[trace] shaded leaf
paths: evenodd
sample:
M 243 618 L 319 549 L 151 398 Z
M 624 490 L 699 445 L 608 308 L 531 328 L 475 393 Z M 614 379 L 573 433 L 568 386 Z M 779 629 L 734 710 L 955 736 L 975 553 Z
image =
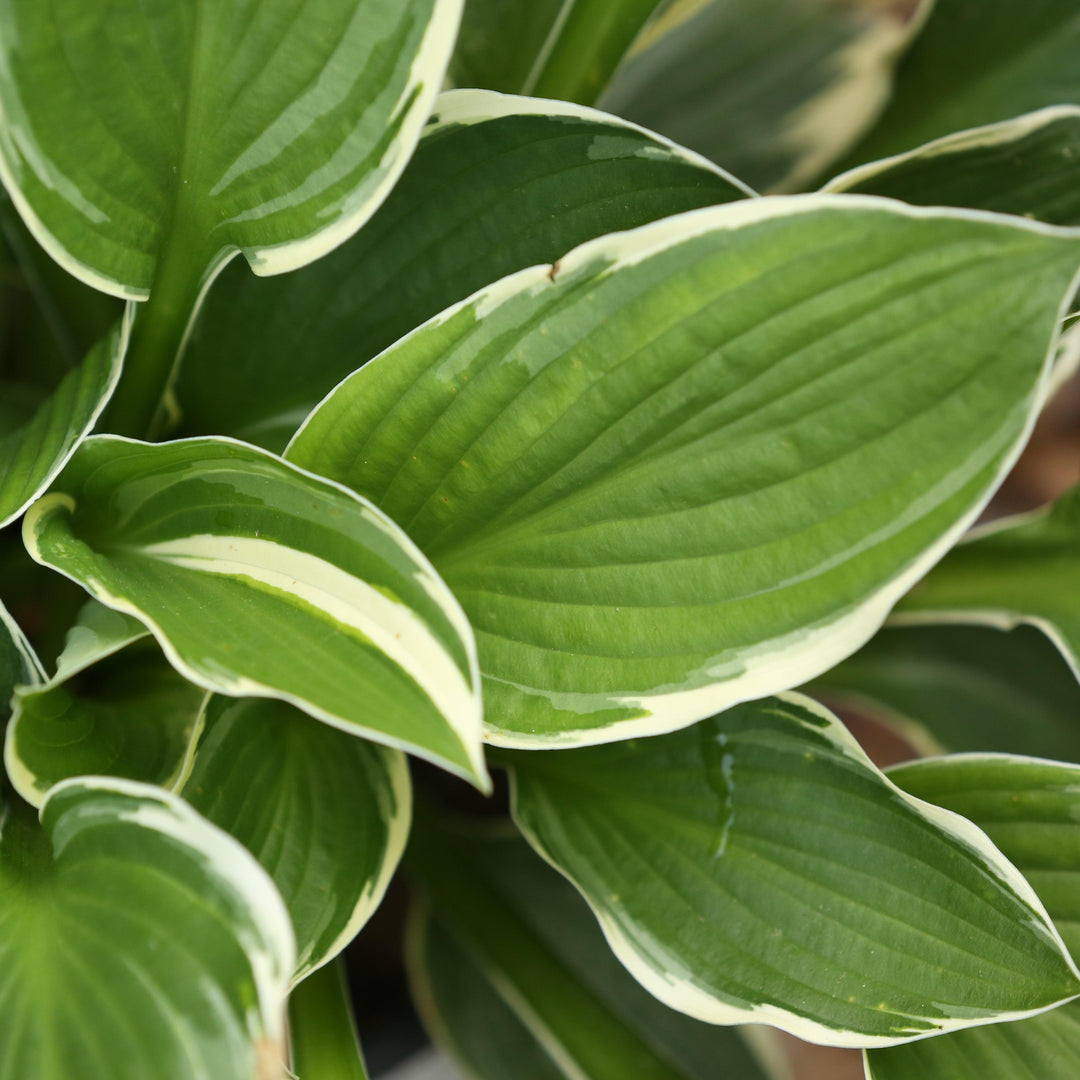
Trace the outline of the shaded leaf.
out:
M 232 699 L 211 695 L 205 706 L 189 772 L 180 788 L 185 799 L 205 817 L 245 845 L 273 878 L 289 909 L 298 942 L 298 958 L 294 983 L 330 960 L 348 944 L 378 906 L 404 849 L 411 818 L 411 787 L 404 755 L 319 723 L 283 702 L 261 699 Z
M 1051 105 L 1080 104 L 1080 66 L 1075 62 L 1080 45 L 1080 10 L 1072 0 L 997 0 L 993 3 L 974 3 L 969 0 L 933 0 L 917 38 L 898 67 L 892 98 L 877 124 L 847 158 L 850 166 L 904 152 L 954 132 L 998 122 Z
M 1025 622 L 1040 628 L 1055 644 L 1080 678 L 1080 607 L 1076 599 L 1080 592 L 1080 486 L 1063 495 L 1056 503 L 1033 513 L 999 520 L 972 532 L 898 606 L 896 620 L 909 623 L 976 623 L 1007 629 Z
M 201 1080 L 245 1080 L 282 1077 L 285 994 L 295 950 L 287 914 L 270 880 L 241 846 L 200 818 L 179 799 L 152 787 L 119 780 L 87 778 L 65 782 L 50 793 L 41 810 L 42 830 L 25 807 L 8 804 L 0 821 L 0 993 L 0 1077 L 9 1080 Z
M 650 127 L 713 159 L 759 190 L 798 190 L 852 144 L 872 122 L 887 99 L 893 63 L 909 32 L 901 19 L 887 8 L 841 0 L 674 0 L 646 31 L 600 100 L 601 107 Z
M 8 703 L 16 685 L 36 682 L 44 678 L 39 663 L 23 633 L 5 607 L 0 602 L 0 714 L 6 722 L 9 712 Z
M 459 598 L 478 637 L 490 739 L 505 746 L 589 743 L 672 730 L 740 701 L 797 685 L 833 666 L 870 638 L 896 600 L 962 535 L 1016 457 L 1044 392 L 1064 295 L 1080 262 L 1078 236 L 1011 219 L 913 208 L 848 195 L 756 200 L 689 213 L 585 245 L 553 265 L 514 274 L 432 320 L 341 384 L 310 417 L 286 451 L 288 458 L 369 497 L 408 531 Z
M 442 95 L 413 162 L 372 222 L 340 249 L 300 272 L 268 280 L 255 278 L 239 266 L 228 267 L 208 296 L 187 351 L 177 390 L 186 428 L 192 433 L 233 434 L 279 451 L 307 414 L 334 385 L 431 316 L 504 275 L 539 263 L 553 263 L 577 244 L 681 211 L 743 198 L 745 191 L 713 165 L 655 136 L 602 113 L 578 107 L 475 91 L 455 91 Z
M 429 833 L 418 823 L 417 861 L 431 900 L 413 910 L 407 937 L 407 962 L 414 996 L 428 1030 L 479 1080 L 551 1080 L 568 1075 L 596 1080 L 714 1080 L 719 1076 L 756 1080 L 764 1075 L 737 1032 L 692 1020 L 657 1001 L 626 971 L 610 951 L 592 914 L 577 893 L 514 835 Z
M 429 564 L 394 524 L 362 498 L 252 447 L 226 440 L 202 439 L 155 445 L 100 435 L 85 442 L 48 496 L 37 502 L 24 522 L 24 539 L 34 559 L 76 580 L 107 606 L 133 615 L 149 627 L 178 671 L 197 685 L 228 695 L 278 697 L 343 730 L 415 752 L 482 784 L 486 781 L 480 742 L 480 706 L 472 638 L 466 619 Z
M 907 797 L 875 769 L 837 719 L 805 697 L 792 696 L 743 705 L 676 734 L 560 753 L 513 756 L 513 816 L 535 848 L 573 882 L 590 902 L 615 953 L 650 991 L 669 1005 L 709 1023 L 766 1022 L 814 1042 L 852 1046 L 886 1046 L 906 1039 L 1030 1014 L 1078 994 L 1080 979 L 1031 888 L 981 832 L 959 817 Z
M 69 633 L 55 676 L 40 686 L 21 686 L 16 692 L 13 715 L 6 735 L 4 756 L 7 775 L 21 797 L 38 807 L 49 788 L 65 779 L 87 775 L 109 775 L 170 787 L 178 779 L 204 692 L 175 673 L 139 621 L 90 601 Z
M 953 625 L 886 626 L 862 649 L 806 687 L 812 695 L 843 701 L 895 727 L 923 752 L 1001 751 L 1080 762 L 1080 684 L 1060 653 L 1041 631 L 1023 626 L 1006 632 L 990 627 Z

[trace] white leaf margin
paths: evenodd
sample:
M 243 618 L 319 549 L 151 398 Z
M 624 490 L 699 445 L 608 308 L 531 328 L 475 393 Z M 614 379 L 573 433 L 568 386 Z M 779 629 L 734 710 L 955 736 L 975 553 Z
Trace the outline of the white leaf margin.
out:
M 422 135 L 426 138 L 448 128 L 473 126 L 492 121 L 517 117 L 539 117 L 571 120 L 608 126 L 637 134 L 653 143 L 659 151 L 667 151 L 673 159 L 717 176 L 748 197 L 759 197 L 754 189 L 709 159 L 645 127 L 598 109 L 560 100 L 535 98 L 487 90 L 453 89 L 444 92 L 436 99 L 431 115 Z M 640 150 L 636 156 L 646 156 Z
M 231 697 L 261 697 L 284 701 L 320 721 L 353 735 L 426 759 L 489 791 L 492 785 L 485 763 L 482 739 L 481 679 L 475 640 L 469 621 L 455 598 L 425 555 L 383 511 L 348 487 L 318 475 L 262 449 L 231 437 L 198 437 L 174 441 L 171 446 L 207 443 L 213 446 L 231 445 L 243 450 L 246 454 L 263 458 L 318 486 L 328 487 L 359 505 L 370 522 L 395 540 L 414 565 L 416 573 L 462 643 L 468 662 L 471 707 L 467 716 L 445 717 L 474 770 L 472 774 L 416 745 L 328 712 L 305 699 L 241 675 L 231 676 L 221 665 L 214 665 L 214 673 L 190 664 L 175 648 L 162 626 L 145 610 L 125 596 L 114 594 L 99 580 L 84 580 L 53 564 L 42 554 L 38 541 L 39 525 L 60 506 L 71 506 L 71 497 L 61 492 L 49 494 L 33 505 L 23 521 L 23 540 L 30 557 L 86 589 L 98 601 L 143 623 L 152 633 L 171 665 L 187 680 L 207 690 Z M 87 441 L 119 443 L 144 447 L 153 445 L 123 436 L 98 435 Z
M 889 172 L 896 167 L 913 161 L 928 160 L 968 151 L 1003 146 L 1019 141 L 1044 128 L 1068 119 L 1080 121 L 1080 105 L 1057 105 L 1047 107 L 1010 119 L 976 127 L 941 137 L 908 151 L 857 166 L 830 179 L 820 190 L 825 193 L 838 193 L 847 191 L 865 181 Z
M 745 668 L 739 675 L 690 689 L 600 694 L 556 693 L 496 680 L 583 714 L 618 706 L 648 711 L 647 716 L 550 736 L 505 731 L 486 721 L 483 739 L 492 746 L 514 749 L 571 748 L 673 732 L 732 706 L 796 688 L 824 673 L 864 645 L 885 622 L 895 604 L 968 532 L 1018 459 L 1051 392 L 1062 333 L 1061 325 L 1080 284 L 1080 249 L 1078 245 L 1077 269 L 1059 309 L 1040 373 L 1036 379 L 1025 424 L 984 495 L 909 566 L 858 605 L 829 622 L 777 637 L 740 656 Z M 966 221 L 1080 243 L 1080 228 L 1062 228 L 1008 215 L 959 208 L 919 207 L 874 195 L 814 193 L 801 195 L 759 197 L 689 211 L 630 230 L 600 237 L 577 247 L 556 262 L 523 269 L 481 289 L 420 325 L 332 388 L 294 434 L 284 452 L 286 461 L 326 403 L 356 379 L 368 378 L 377 365 L 393 363 L 393 352 L 413 338 L 469 309 L 478 323 L 513 297 L 537 295 L 577 275 L 605 277 L 712 232 L 735 231 L 771 220 L 821 212 L 877 211 L 911 219 Z
M 1027 881 L 981 829 L 964 817 L 908 794 L 877 768 L 835 715 L 815 700 L 798 693 L 775 694 L 776 699 L 827 721 L 824 728 L 797 721 L 817 736 L 824 735 L 846 757 L 875 774 L 884 787 L 896 795 L 926 821 L 964 846 L 999 882 L 1032 910 L 1031 924 L 1054 944 L 1078 982 L 1077 994 L 1043 1007 L 985 1017 L 942 1020 L 938 1017 L 926 1017 L 938 1028 L 895 1037 L 871 1036 L 822 1024 L 780 1007 L 766 1004 L 743 1006 L 726 1001 L 697 985 L 685 965 L 641 925 L 620 921 L 611 910 L 595 901 L 563 868 L 521 818 L 518 808 L 518 786 L 514 769 L 509 767 L 511 816 L 533 849 L 575 887 L 593 911 L 609 944 L 618 959 L 646 990 L 669 1007 L 706 1023 L 729 1025 L 755 1023 L 778 1028 L 810 1043 L 856 1049 L 896 1046 L 958 1030 L 1022 1019 L 1053 1010 L 1065 1002 L 1080 997 L 1080 973 L 1041 901 Z
M 191 851 L 204 870 L 236 898 L 238 907 L 250 914 L 251 926 L 231 926 L 250 963 L 259 999 L 247 1019 L 253 1037 L 262 1031 L 279 1049 L 285 1045 L 285 1005 L 288 993 L 288 975 L 295 963 L 295 941 L 289 915 L 274 883 L 250 853 L 233 838 L 200 816 L 181 798 L 152 785 L 114 778 L 89 776 L 62 781 L 51 789 L 39 812 L 43 823 L 54 802 L 81 792 L 117 796 L 132 803 L 129 811 L 117 811 L 114 805 L 102 816 L 107 823 L 122 822 L 152 831 Z M 65 812 L 47 827 L 56 861 L 62 857 L 65 846 L 73 834 L 94 826 L 95 809 L 83 804 Z

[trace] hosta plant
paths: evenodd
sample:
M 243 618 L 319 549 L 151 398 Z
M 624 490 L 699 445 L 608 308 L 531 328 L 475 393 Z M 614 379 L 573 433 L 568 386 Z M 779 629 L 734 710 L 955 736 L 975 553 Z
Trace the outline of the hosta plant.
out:
M 1080 492 L 1023 516 L 981 522 L 1046 405 L 1080 360 L 1073 310 L 1080 265 L 1080 15 L 1073 0 L 939 0 L 921 5 L 839 0 L 367 0 L 0 0 L 0 270 L 0 699 L 5 703 L 0 822 L 0 1080 L 359 1080 L 366 1075 L 341 960 L 402 868 L 411 903 L 404 952 L 417 1008 L 433 1037 L 479 1080 L 752 1080 L 790 1075 L 780 1032 L 862 1053 L 871 1080 L 1068 1080 L 1080 1070 L 1080 703 Z M 913 761 L 883 773 L 831 709 L 852 705 L 906 736 Z

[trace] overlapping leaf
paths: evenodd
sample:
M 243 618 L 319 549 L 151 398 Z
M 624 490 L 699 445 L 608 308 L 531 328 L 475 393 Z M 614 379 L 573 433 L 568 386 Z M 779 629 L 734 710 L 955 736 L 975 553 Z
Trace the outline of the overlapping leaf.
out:
M 107 338 L 91 349 L 83 362 L 67 375 L 51 395 L 29 413 L 22 422 L 0 430 L 0 528 L 17 518 L 49 484 L 94 425 L 117 384 L 129 336 L 130 318 L 126 317 Z
M 742 198 L 747 193 L 713 165 L 647 132 L 594 110 L 476 91 L 455 91 L 442 95 L 412 163 L 373 221 L 341 248 L 303 271 L 269 280 L 254 278 L 239 265 L 228 267 L 208 297 L 187 351 L 177 393 L 189 433 L 232 434 L 280 451 L 306 415 L 333 386 L 422 322 L 495 280 L 531 265 L 554 262 L 574 246 L 599 236 L 635 227 L 669 214 Z
M 902 155 L 858 167 L 830 181 L 823 189 L 893 197 L 912 204 L 956 206 L 1019 215 L 1057 225 L 1072 226 L 1080 224 L 1080 187 L 1077 183 L 1077 171 L 1080 166 L 1080 106 L 1059 106 L 1040 110 L 1028 115 L 945 137 Z
M 836 719 L 808 699 L 794 695 L 741 706 L 676 734 L 554 754 L 518 753 L 512 759 L 514 817 L 532 844 L 582 890 L 617 955 L 650 991 L 671 1006 L 712 1024 L 763 1020 L 816 1042 L 870 1047 L 1036 1012 L 1080 993 L 1080 978 L 1029 885 L 980 831 L 964 820 L 906 796 L 876 770 Z
M 379 904 L 404 849 L 411 817 L 411 789 L 404 755 L 321 724 L 283 702 L 252 698 L 235 700 L 212 695 L 206 703 L 190 769 L 181 789 L 184 798 L 210 821 L 244 844 L 273 878 L 289 909 L 299 946 L 295 982 L 334 957 L 354 937 Z
M 4 758 L 8 777 L 25 801 L 38 806 L 50 788 L 64 779 L 87 775 L 110 775 L 169 787 L 178 779 L 204 692 L 178 674 L 168 663 L 145 627 L 134 618 L 90 602 L 69 634 L 66 647 L 58 660 L 56 675 L 41 686 L 21 686 L 16 693 L 12 719 L 6 735 Z
M 491 739 L 509 745 L 598 742 L 674 729 L 735 703 L 799 684 L 832 666 L 869 639 L 893 604 L 961 534 L 1014 460 L 1042 397 L 1062 306 L 1080 259 L 1078 235 L 990 216 L 923 210 L 847 195 L 758 200 L 690 213 L 585 245 L 557 262 L 508 277 L 433 320 L 338 386 L 289 445 L 288 458 L 367 495 L 411 534 L 461 601 L 478 637 Z
M 38 502 L 24 521 L 24 538 L 34 558 L 79 582 L 104 604 L 136 616 L 153 631 L 173 665 L 195 684 L 232 696 L 268 696 L 288 701 L 335 727 L 415 752 L 483 785 L 486 780 L 481 749 L 479 688 L 471 630 L 456 603 L 422 555 L 383 514 L 353 494 L 252 447 L 226 440 L 202 439 L 156 445 L 103 436 L 86 441 L 48 496 Z
M 1080 44 L 1080 10 L 1072 0 L 997 0 L 993 3 L 972 3 L 968 0 L 933 0 L 915 43 L 899 65 L 892 100 L 876 125 L 850 155 L 850 165 L 901 153 L 952 133 L 1012 118 L 1048 106 L 1080 103 L 1080 68 L 1075 61 Z
M 646 30 L 600 101 L 601 107 L 654 129 L 710 157 L 760 190 L 796 190 L 849 147 L 874 119 L 887 98 L 893 63 L 910 30 L 887 6 L 817 0 L 674 0 Z
M 8 703 L 16 685 L 35 683 L 44 677 L 38 661 L 20 629 L 4 606 L 0 602 L 0 715 L 6 720 L 8 713 Z
M 144 297 L 153 283 L 190 304 L 204 274 L 229 253 L 241 248 L 257 273 L 276 273 L 304 265 L 334 247 L 360 226 L 389 189 L 410 154 L 442 78 L 460 13 L 460 0 L 411 0 L 389 5 L 376 0 L 264 0 L 256 4 L 232 0 L 188 0 L 149 7 L 134 0 L 102 4 L 71 0 L 58 4 L 4 0 L 0 12 L 5 31 L 0 46 L 0 174 L 34 235 L 64 267 L 98 288 L 128 297 Z
M 891 771 L 891 777 L 908 791 L 967 816 L 985 830 L 1032 884 L 1075 955 L 1080 941 L 1080 766 L 994 755 L 965 755 L 906 765 Z M 1041 1016 L 1013 1024 L 992 1026 L 868 1055 L 867 1074 L 874 1080 L 920 1080 L 929 1076 L 963 1080 L 1071 1080 L 1080 1068 L 1080 1006 L 1075 1002 Z
M 428 837 L 418 861 L 429 887 L 429 900 L 413 910 L 407 944 L 407 960 L 414 996 L 429 1032 L 459 1060 L 467 1074 L 483 1080 L 555 1080 L 569 1075 L 594 1080 L 714 1080 L 717 1076 L 757 1080 L 765 1076 L 738 1033 L 726 1028 L 702 1024 L 664 1006 L 640 986 L 614 958 L 587 906 L 572 888 L 530 851 L 519 836 L 483 834 L 455 835 L 444 831 Z
M 289 1028 L 290 1057 L 293 1073 L 296 1077 L 329 1078 L 336 1080 L 369 1080 L 356 1032 L 343 966 L 340 961 L 314 974 L 290 995 Z
M 924 753 L 987 751 L 1028 754 L 1068 761 L 1080 761 L 1080 685 L 1065 659 L 1044 634 L 1032 627 L 1019 627 L 1007 632 L 985 626 L 885 626 L 865 647 L 807 687 L 810 694 L 851 705 L 895 727 Z
M 977 531 L 951 551 L 944 561 L 898 606 L 897 621 L 980 623 L 1007 628 L 1024 622 L 1037 626 L 1051 638 L 1080 678 L 1080 548 L 1080 486 L 1061 497 L 1056 504 L 1033 514 L 999 520 Z
M 241 846 L 200 818 L 180 800 L 155 788 L 124 781 L 93 778 L 66 782 L 52 791 L 41 810 L 42 829 L 25 807 L 7 804 L 0 822 L 0 1062 L 2 1080 L 202 1080 L 247 1080 L 282 1077 L 285 994 L 295 951 L 287 914 L 269 878 Z

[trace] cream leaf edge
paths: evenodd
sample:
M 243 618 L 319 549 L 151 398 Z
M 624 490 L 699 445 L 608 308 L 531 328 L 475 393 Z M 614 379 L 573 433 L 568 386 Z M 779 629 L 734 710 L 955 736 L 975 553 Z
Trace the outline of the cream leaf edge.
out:
M 1079 268 L 1063 298 L 1021 434 L 1003 456 L 994 481 L 959 520 L 903 571 L 855 607 L 825 625 L 788 634 L 761 644 L 749 660 L 754 663 L 738 676 L 697 688 L 660 693 L 561 694 L 584 713 L 628 706 L 651 710 L 646 717 L 538 736 L 485 725 L 484 740 L 494 746 L 515 749 L 572 748 L 670 732 L 743 702 L 794 688 L 813 679 L 856 651 L 884 624 L 893 606 L 968 532 L 1018 458 L 1052 389 L 1063 319 L 1080 284 Z M 558 260 L 559 279 L 589 272 L 605 277 L 711 232 L 733 231 L 771 220 L 821 212 L 878 211 L 918 220 L 960 220 L 1080 243 L 1080 228 L 1064 228 L 988 211 L 916 206 L 873 195 L 814 193 L 801 195 L 759 197 L 691 211 L 586 242 Z M 469 309 L 479 322 L 513 297 L 535 295 L 557 286 L 551 275 L 552 264 L 542 264 L 513 273 L 432 317 L 337 384 L 308 415 L 283 452 L 286 459 L 316 419 L 322 407 L 355 379 L 368 378 L 377 365 L 393 362 L 393 354 L 403 343 Z M 518 688 L 553 701 L 552 695 L 534 688 Z
M 826 736 L 840 752 L 877 776 L 883 786 L 915 810 L 920 817 L 959 842 L 1032 911 L 1032 922 L 1051 940 L 1077 981 L 1077 994 L 1039 1008 L 976 1018 L 924 1018 L 940 1026 L 933 1030 L 892 1037 L 872 1036 L 819 1023 L 779 1006 L 764 1004 L 740 1005 L 724 1000 L 696 984 L 683 964 L 640 925 L 641 940 L 650 942 L 652 955 L 647 955 L 642 944 L 634 941 L 608 908 L 597 902 L 568 874 L 523 821 L 518 808 L 518 785 L 514 769 L 510 769 L 511 815 L 532 848 L 577 889 L 593 911 L 614 954 L 647 991 L 667 1006 L 703 1022 L 726 1025 L 756 1023 L 778 1028 L 810 1043 L 856 1049 L 895 1046 L 957 1030 L 1016 1020 L 1045 1013 L 1080 995 L 1080 973 L 1041 901 L 1021 874 L 978 827 L 964 817 L 907 794 L 875 766 L 840 721 L 823 705 L 799 693 L 775 694 L 776 699 L 828 721 L 826 728 L 812 727 L 814 734 Z M 655 962 L 658 955 L 667 958 L 663 969 Z
M 215 675 L 195 666 L 182 656 L 153 615 L 125 596 L 111 592 L 102 582 L 86 580 L 50 561 L 41 550 L 38 537 L 46 519 L 61 508 L 71 508 L 73 499 L 60 491 L 47 495 L 32 506 L 23 521 L 23 541 L 31 558 L 79 584 L 104 605 L 140 620 L 153 635 L 172 666 L 189 681 L 207 690 L 231 697 L 261 697 L 284 701 L 334 728 L 423 758 L 471 782 L 476 781 L 484 792 L 490 790 L 491 781 L 487 771 L 480 732 L 482 723 L 481 684 L 475 640 L 464 612 L 425 555 L 387 515 L 366 499 L 345 486 L 314 473 L 269 452 L 228 437 L 198 437 L 175 441 L 172 445 L 208 443 L 217 446 L 225 444 L 242 448 L 246 454 L 269 460 L 304 478 L 330 488 L 360 505 L 376 525 L 392 536 L 432 588 L 426 589 L 458 635 L 467 656 L 474 705 L 471 715 L 446 719 L 464 751 L 472 771 L 412 743 L 389 734 L 346 719 L 312 704 L 306 699 L 240 675 L 227 678 L 223 669 L 215 668 Z M 144 447 L 151 445 L 121 435 L 90 436 L 93 442 L 112 442 Z

